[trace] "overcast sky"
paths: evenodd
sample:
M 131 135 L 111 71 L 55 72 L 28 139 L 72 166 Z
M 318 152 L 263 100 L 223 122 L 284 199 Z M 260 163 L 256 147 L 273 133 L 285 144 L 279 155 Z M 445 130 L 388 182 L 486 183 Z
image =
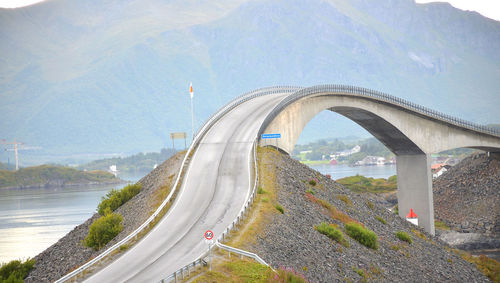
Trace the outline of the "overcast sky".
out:
M 448 2 L 457 8 L 464 10 L 469 10 L 476 11 L 485 16 L 496 20 L 500 21 L 500 0 L 449 0 L 447 1 L 438 1 L 440 2 Z M 0 7 L 7 8 L 13 8 L 25 6 L 40 2 L 44 0 L 0 0 Z M 439 2 L 437 1 L 427 0 L 416 0 L 417 4 L 418 3 Z

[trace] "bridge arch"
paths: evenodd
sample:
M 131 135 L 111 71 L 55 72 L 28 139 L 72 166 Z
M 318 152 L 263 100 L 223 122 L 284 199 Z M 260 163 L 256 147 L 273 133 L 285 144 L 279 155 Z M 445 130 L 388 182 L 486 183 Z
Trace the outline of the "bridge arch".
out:
M 309 121 L 321 111 L 328 110 L 338 113 L 352 120 L 364 128 L 384 144 L 396 155 L 398 179 L 398 199 L 400 216 L 404 217 L 409 209 L 413 208 L 419 215 L 419 223 L 429 232 L 434 234 L 434 225 L 432 191 L 432 178 L 430 170 L 430 154 L 459 147 L 467 147 L 496 152 L 500 152 L 500 132 L 486 127 L 440 113 L 394 96 L 363 88 L 343 85 L 323 85 L 303 89 L 298 91 L 282 100 L 265 119 L 259 131 L 259 138 L 261 134 L 280 133 L 282 138 L 272 143 L 287 153 L 291 153 L 302 131 Z M 259 140 L 260 145 L 266 145 L 269 140 Z

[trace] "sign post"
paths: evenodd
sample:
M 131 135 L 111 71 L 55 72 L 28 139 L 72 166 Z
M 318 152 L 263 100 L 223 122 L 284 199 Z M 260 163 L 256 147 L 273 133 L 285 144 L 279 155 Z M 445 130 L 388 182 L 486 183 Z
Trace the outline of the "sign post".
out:
M 173 145 L 173 149 L 175 150 L 175 146 L 174 141 L 176 139 L 184 139 L 185 143 L 185 150 L 186 148 L 186 136 L 187 136 L 185 132 L 177 132 L 175 133 L 170 133 L 170 137 L 172 140 Z
M 261 135 L 261 139 L 275 139 L 276 143 L 276 148 L 278 148 L 278 139 L 282 138 L 280 133 L 275 133 L 277 134 L 263 134 Z
M 207 243 L 208 243 L 209 251 L 209 271 L 211 271 L 211 245 L 213 240 L 214 234 L 211 230 L 207 230 L 204 235 L 205 238 Z

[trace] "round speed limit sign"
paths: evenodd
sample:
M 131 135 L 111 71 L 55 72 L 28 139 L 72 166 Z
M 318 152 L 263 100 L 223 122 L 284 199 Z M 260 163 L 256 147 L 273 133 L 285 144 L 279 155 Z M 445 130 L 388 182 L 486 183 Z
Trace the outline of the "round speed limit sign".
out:
M 204 235 L 205 239 L 210 240 L 212 240 L 214 236 L 214 234 L 211 230 L 207 230 Z

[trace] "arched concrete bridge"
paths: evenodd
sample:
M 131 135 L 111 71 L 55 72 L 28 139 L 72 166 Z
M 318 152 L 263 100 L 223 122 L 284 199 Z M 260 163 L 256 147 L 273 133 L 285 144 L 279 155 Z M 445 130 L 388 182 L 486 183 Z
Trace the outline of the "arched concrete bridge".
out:
M 150 232 L 113 262 L 87 278 L 85 282 L 157 282 L 205 255 L 208 249 L 202 238 L 206 230 L 212 230 L 217 238 L 221 238 L 246 208 L 255 190 L 254 157 L 255 139 L 264 132 L 281 133 L 283 138 L 279 145 L 285 152 L 291 152 L 296 140 L 303 128 L 312 117 L 324 109 L 329 109 L 347 116 L 368 130 L 396 153 L 398 164 L 398 195 L 401 216 L 411 205 L 419 215 L 420 221 L 429 232 L 434 233 L 429 153 L 455 147 L 471 147 L 500 152 L 500 133 L 426 109 L 394 97 L 357 87 L 332 85 L 308 88 L 292 87 L 273 87 L 256 90 L 245 94 L 228 103 L 212 116 L 196 135 L 188 152 L 189 164 L 181 170 L 184 176 L 177 192 L 177 196 L 167 213 Z M 88 263 L 63 277 L 56 282 L 64 282 L 82 273 L 124 243 L 120 242 Z M 139 228 L 124 239 L 131 238 L 143 228 Z M 140 227 L 148 227 L 146 222 Z
M 288 153 L 292 152 L 296 142 L 307 123 L 322 110 L 329 110 L 338 113 L 352 120 L 364 128 L 385 145 L 396 155 L 398 182 L 398 198 L 399 216 L 404 217 L 412 207 L 419 217 L 419 225 L 431 234 L 435 234 L 434 223 L 431 166 L 430 154 L 461 147 L 475 148 L 487 151 L 500 152 L 500 134 L 491 129 L 445 115 L 390 95 L 358 87 L 337 85 L 324 85 L 303 89 L 288 96 L 276 106 L 263 122 L 258 134 L 280 133 L 281 137 L 277 146 Z M 260 145 L 266 145 L 267 140 L 261 140 Z

